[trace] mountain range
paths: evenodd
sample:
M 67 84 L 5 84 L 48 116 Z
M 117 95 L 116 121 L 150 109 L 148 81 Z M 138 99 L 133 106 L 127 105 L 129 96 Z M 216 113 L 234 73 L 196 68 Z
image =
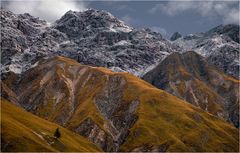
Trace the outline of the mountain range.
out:
M 1 151 L 45 151 L 64 152 L 71 151 L 96 152 L 100 151 L 113 152 L 149 152 L 235 152 L 239 151 L 239 139 L 238 135 L 239 119 L 239 25 L 221 25 L 206 32 L 183 36 L 176 32 L 169 41 L 160 34 L 149 29 L 137 29 L 129 26 L 108 12 L 92 9 L 81 12 L 69 11 L 58 20 L 51 24 L 27 13 L 23 14 L 15 14 L 7 10 L 1 9 L 1 121 L 2 128 L 1 135 Z M 56 128 L 60 129 L 61 137 L 57 138 L 53 135 Z
M 58 55 L 72 58 L 83 64 L 106 67 L 118 72 L 125 71 L 137 75 L 142 75 L 146 70 L 146 69 L 160 61 L 170 53 L 176 50 L 175 46 L 171 44 L 168 40 L 164 39 L 161 34 L 154 32 L 149 29 L 142 29 L 138 30 L 126 25 L 108 12 L 90 9 L 84 12 L 79 12 L 69 11 L 61 18 L 54 23 L 50 25 L 47 22 L 34 17 L 28 14 L 23 14 L 17 15 L 5 10 L 1 10 L 2 42 L 2 50 L 3 54 L 1 71 L 4 72 L 12 71 L 19 73 L 28 69 L 41 57 L 47 57 L 52 55 Z
M 214 65 L 225 72 L 226 73 L 230 75 L 238 78 L 239 76 L 239 67 L 240 63 L 239 58 L 239 34 L 240 36 L 239 29 L 239 25 L 236 25 L 230 24 L 228 25 L 221 25 L 211 29 L 209 31 L 200 33 L 192 34 L 182 37 L 181 36 L 177 39 L 173 41 L 175 45 L 176 44 L 182 48 L 181 51 L 186 52 L 184 51 L 189 51 L 193 50 L 207 59 L 208 62 Z

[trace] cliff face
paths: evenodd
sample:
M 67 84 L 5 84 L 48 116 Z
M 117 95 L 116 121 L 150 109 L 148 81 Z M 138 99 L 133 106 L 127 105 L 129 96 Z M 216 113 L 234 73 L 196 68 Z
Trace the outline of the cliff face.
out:
M 225 75 L 223 72 L 207 62 L 203 57 L 194 52 L 187 52 L 182 54 L 174 53 L 170 55 L 162 62 L 152 70 L 143 76 L 143 79 L 148 82 L 161 89 L 165 90 L 174 95 L 189 102 L 190 103 L 214 115 L 224 119 L 232 123 L 237 127 L 239 127 L 238 108 L 239 110 L 239 96 L 238 89 L 240 81 L 230 76 Z
M 42 60 L 33 68 L 18 76 L 10 74 L 3 82 L 8 88 L 5 92 L 12 91 L 19 106 L 36 115 L 45 119 L 56 123 L 87 138 L 105 151 L 238 151 L 238 130 L 229 124 L 167 93 L 154 87 L 146 82 L 127 73 L 115 73 L 104 68 L 99 68 L 82 65 L 70 59 L 62 57 L 55 57 Z M 221 145 L 224 140 L 225 144 Z

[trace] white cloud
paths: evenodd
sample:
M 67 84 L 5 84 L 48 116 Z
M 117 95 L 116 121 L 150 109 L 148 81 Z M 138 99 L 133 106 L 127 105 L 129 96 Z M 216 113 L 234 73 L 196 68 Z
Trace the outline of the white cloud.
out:
M 52 22 L 58 19 L 65 13 L 70 10 L 77 11 L 82 11 L 86 9 L 86 3 L 80 1 L 62 0 L 37 0 L 35 1 L 8 1 L 8 3 L 6 6 L 6 8 L 13 12 L 18 14 L 21 13 L 28 13 L 34 16 L 36 16 L 46 20 L 50 22 Z
M 161 27 L 155 26 L 149 28 L 152 30 L 152 31 L 160 33 L 165 37 L 167 36 L 167 32 L 166 29 L 165 29 Z
M 156 13 L 159 11 L 166 14 L 170 16 L 172 16 L 185 12 L 189 11 L 193 11 L 199 14 L 204 17 L 210 17 L 208 18 L 217 17 L 221 17 L 222 20 L 224 24 L 233 23 L 239 24 L 239 15 L 240 11 L 235 6 L 239 6 L 239 2 L 235 1 L 171 1 L 164 4 L 159 4 L 149 10 L 150 13 Z
M 225 24 L 230 23 L 235 23 L 239 24 L 239 13 L 240 15 L 239 10 L 235 9 L 233 10 L 232 10 L 227 14 L 226 15 L 226 16 L 223 21 Z

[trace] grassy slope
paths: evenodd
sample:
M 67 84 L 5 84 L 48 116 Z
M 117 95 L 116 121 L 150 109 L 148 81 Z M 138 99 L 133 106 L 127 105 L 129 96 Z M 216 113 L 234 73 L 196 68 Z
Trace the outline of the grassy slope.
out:
M 64 69 L 55 65 L 51 67 L 57 67 L 56 71 L 59 76 L 64 75 L 70 78 L 74 78 L 68 70 L 69 68 L 74 66 L 83 68 L 86 67 L 89 69 L 84 73 L 76 87 L 81 85 L 88 76 L 93 75 L 86 83 L 84 87 L 79 88 L 77 95 L 77 107 L 74 113 L 68 122 L 67 126 L 69 129 L 73 129 L 79 125 L 85 118 L 90 118 L 104 130 L 104 126 L 103 125 L 106 121 L 98 110 L 95 105 L 94 97 L 102 90 L 106 81 L 106 76 L 119 76 L 124 77 L 128 84 L 124 90 L 123 102 L 129 103 L 137 99 L 140 101 L 140 105 L 137 110 L 138 119 L 134 126 L 130 129 L 130 133 L 123 145 L 122 144 L 119 151 L 130 151 L 134 149 L 143 147 L 147 150 L 153 150 L 156 148 L 165 151 L 238 151 L 238 130 L 229 124 L 177 98 L 163 91 L 158 89 L 138 78 L 126 73 L 115 73 L 103 68 L 98 68 L 84 66 L 72 60 L 61 57 L 56 57 L 55 60 L 59 63 L 65 63 Z M 59 110 L 49 116 L 51 116 L 49 120 L 62 113 L 60 102 L 59 106 Z M 34 87 L 38 88 L 39 80 L 32 82 Z M 45 114 L 47 110 L 43 109 L 41 113 Z M 46 102 L 49 103 L 51 100 Z
M 182 79 L 179 84 L 173 84 L 175 85 L 175 89 L 174 90 L 178 92 L 176 93 L 179 93 L 181 97 L 185 97 L 185 95 L 189 94 L 189 89 L 187 89 L 187 81 L 188 83 L 190 79 L 191 81 L 191 86 L 195 95 L 196 96 L 197 96 L 199 103 L 198 105 L 204 110 L 208 110 L 211 114 L 216 115 L 220 112 L 223 112 L 223 104 L 221 104 L 221 97 L 210 87 L 203 82 L 203 81 L 193 77 L 186 71 L 181 67 L 173 71 L 177 71 L 180 73 L 181 77 L 185 78 L 189 77 L 189 79 Z M 205 100 L 206 98 L 208 101 L 208 103 L 206 105 Z M 172 88 L 174 88 L 173 86 Z
M 138 147 L 145 145 L 147 147 L 154 148 L 154 146 L 162 147 L 169 146 L 167 151 L 238 151 L 239 145 L 238 130 L 234 127 L 226 122 L 217 118 L 212 115 L 201 110 L 175 97 L 155 88 L 141 80 L 130 75 L 126 75 L 129 85 L 128 91 L 125 91 L 125 98 L 129 100 L 137 95 L 140 100 L 140 106 L 137 113 L 139 117 L 139 119 L 132 129 L 127 141 L 121 147 L 122 151 L 126 151 Z
M 91 143 L 86 139 L 58 125 L 42 119 L 27 112 L 22 109 L 15 106 L 4 99 L 1 99 L 1 124 L 2 130 L 1 128 L 2 151 L 27 151 L 31 152 L 38 151 L 52 151 L 56 152 L 61 151 L 74 151 L 79 152 L 81 151 L 86 152 L 90 152 L 99 151 L 101 150 Z M 56 140 L 53 136 L 54 131 L 58 126 L 62 135 L 60 139 Z
M 125 143 L 121 146 L 120 151 L 130 151 L 136 148 L 143 146 L 152 150 L 155 148 L 168 148 L 164 151 L 238 151 L 238 144 L 239 140 L 238 135 L 238 130 L 228 123 L 215 117 L 214 116 L 199 109 L 163 91 L 158 89 L 138 78 L 127 73 L 115 73 L 103 68 L 91 68 L 97 71 L 99 71 L 110 76 L 113 75 L 118 75 L 122 76 L 127 80 L 128 84 L 124 92 L 124 96 L 123 100 L 126 102 L 130 102 L 136 100 L 136 98 L 140 100 L 140 106 L 137 111 L 139 118 L 135 125 L 132 127 L 131 132 Z M 99 119 L 95 118 L 99 112 L 94 110 L 95 115 L 91 116 L 95 121 Z M 82 111 L 90 107 L 81 107 L 79 112 L 84 112 Z M 88 99 L 88 104 L 95 101 Z
M 199 105 L 202 109 L 207 111 L 214 115 L 218 115 L 220 113 L 224 112 L 224 98 L 230 97 L 230 95 L 233 96 L 233 94 L 238 95 L 238 92 L 233 91 L 238 88 L 240 81 L 230 76 L 228 76 L 213 66 L 209 64 L 199 55 L 193 52 L 186 52 L 185 54 L 173 53 L 154 69 L 144 76 L 144 80 L 151 82 L 156 78 L 162 73 L 167 73 L 164 79 L 165 81 L 167 77 L 168 84 L 167 86 L 160 89 L 171 89 L 171 93 L 173 93 L 180 98 L 185 99 L 189 102 L 195 105 Z M 192 95 L 189 89 L 190 86 L 193 89 L 192 92 L 198 100 L 198 103 L 193 103 L 194 99 L 189 97 L 189 95 Z M 158 85 L 155 81 L 153 84 L 160 88 L 160 82 L 160 78 Z M 202 66 L 204 71 L 204 69 L 205 73 L 204 76 L 201 71 Z M 182 62 L 181 58 L 186 58 Z M 162 86 L 166 82 L 161 82 Z M 229 103 L 228 99 L 225 100 Z M 178 81 L 180 83 L 175 83 Z

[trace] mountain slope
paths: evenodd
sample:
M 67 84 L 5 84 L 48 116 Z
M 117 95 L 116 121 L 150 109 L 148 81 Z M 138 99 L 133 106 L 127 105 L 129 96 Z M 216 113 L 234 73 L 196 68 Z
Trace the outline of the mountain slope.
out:
M 240 51 L 239 44 L 239 25 L 233 25 L 231 24 L 227 25 L 221 25 L 214 28 L 206 32 L 193 34 L 188 35 L 180 38 L 172 42 L 182 48 L 180 51 L 191 51 L 191 50 L 195 51 L 199 54 L 206 58 L 208 62 L 213 64 L 228 74 L 235 77 L 239 77 L 239 49 Z
M 194 52 L 186 52 L 182 54 L 176 53 L 171 54 L 152 70 L 143 76 L 143 79 L 148 82 L 159 88 L 164 90 L 176 96 L 189 102 L 194 105 L 199 107 L 206 111 L 207 111 L 214 115 L 229 121 L 233 123 L 237 127 L 239 127 L 239 116 L 238 112 L 239 108 L 239 80 L 232 77 L 226 75 L 221 71 L 210 64 L 201 56 Z
M 82 65 L 70 59 L 62 57 L 55 57 L 45 60 L 41 60 L 37 66 L 29 70 L 17 78 L 11 77 L 6 77 L 11 79 L 4 80 L 5 85 L 9 87 L 17 96 L 18 102 L 23 108 L 41 117 L 59 124 L 87 138 L 99 146 L 105 151 L 238 151 L 238 130 L 230 124 L 211 115 L 163 91 L 158 89 L 138 78 L 126 73 L 115 73 L 104 68 L 99 68 Z
M 102 11 L 91 9 L 81 12 L 68 11 L 65 15 L 51 25 L 44 21 L 34 17 L 26 13 L 18 15 L 6 10 L 1 10 L 1 37 L 2 35 L 1 44 L 2 48 L 1 65 L 1 72 L 7 72 L 12 71 L 19 74 L 29 69 L 42 57 L 47 58 L 56 55 L 65 56 L 74 59 L 83 64 L 106 67 L 116 71 L 126 71 L 136 75 L 142 75 L 148 67 L 158 62 L 176 49 L 170 42 L 162 37 L 160 33 L 153 32 L 149 29 L 140 29 L 140 30 L 130 27 L 106 11 Z
M 6 152 L 42 152 L 40 151 L 49 152 L 57 152 L 61 151 L 66 152 L 70 151 L 81 152 L 93 152 L 100 151 L 100 149 L 86 139 L 58 125 L 42 119 L 29 113 L 5 100 L 6 99 L 1 99 L 1 151 Z M 58 140 L 53 137 L 54 132 L 57 127 L 60 127 L 61 136 Z

